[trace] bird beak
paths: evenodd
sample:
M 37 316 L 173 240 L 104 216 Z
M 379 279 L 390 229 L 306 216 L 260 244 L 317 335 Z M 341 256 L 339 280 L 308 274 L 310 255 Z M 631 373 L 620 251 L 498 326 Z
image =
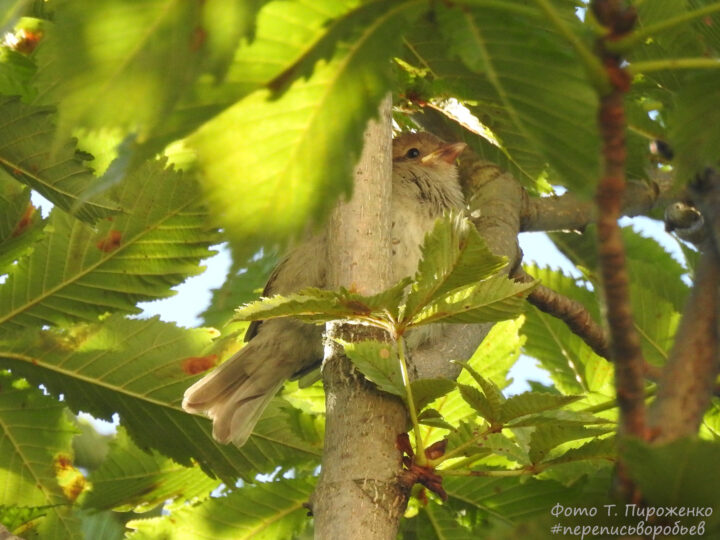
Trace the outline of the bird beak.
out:
M 454 163 L 459 154 L 468 146 L 462 142 L 457 142 L 459 143 L 446 144 L 437 150 L 421 158 L 421 164 L 431 164 L 439 161 L 443 161 L 449 164 Z

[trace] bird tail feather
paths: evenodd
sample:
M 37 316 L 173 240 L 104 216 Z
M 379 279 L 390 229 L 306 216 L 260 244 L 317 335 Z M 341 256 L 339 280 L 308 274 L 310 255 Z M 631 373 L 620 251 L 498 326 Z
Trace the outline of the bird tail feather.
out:
M 266 407 L 284 382 L 285 376 L 281 373 L 273 373 L 273 370 L 253 370 L 249 373 L 253 366 L 247 362 L 249 356 L 253 354 L 252 342 L 231 358 L 191 386 L 185 391 L 182 406 L 187 412 L 205 414 L 213 420 L 213 437 L 221 443 L 227 443 L 231 441 L 238 446 L 245 444 Z

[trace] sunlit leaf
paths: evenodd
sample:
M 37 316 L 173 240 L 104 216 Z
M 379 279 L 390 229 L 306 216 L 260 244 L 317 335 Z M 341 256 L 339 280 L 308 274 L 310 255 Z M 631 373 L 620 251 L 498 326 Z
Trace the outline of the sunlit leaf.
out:
M 406 301 L 404 315 L 405 319 L 411 319 L 424 307 L 451 291 L 487 278 L 506 264 L 505 258 L 493 255 L 471 222 L 459 216 L 449 216 L 437 221 L 432 231 L 426 236 L 422 248 L 422 258 L 419 264 L 412 288 Z
M 189 138 L 189 142 L 196 151 L 215 221 L 223 225 L 232 241 L 251 251 L 264 242 L 278 242 L 304 231 L 308 221 L 318 222 L 325 216 L 340 194 L 349 192 L 352 168 L 360 154 L 363 130 L 368 119 L 377 114 L 377 106 L 390 87 L 390 59 L 399 45 L 401 33 L 397 31 L 423 4 L 416 0 L 387 2 L 374 1 L 346 14 L 336 23 L 347 29 L 327 61 L 318 62 L 309 78 L 295 81 L 278 97 L 268 90 L 258 90 L 207 123 Z M 328 52 L 328 46 L 318 44 L 318 52 L 309 51 L 306 57 L 314 61 Z
M 314 462 L 320 450 L 312 445 L 283 440 L 275 418 L 261 420 L 253 435 L 243 448 L 221 445 L 211 437 L 211 420 L 185 413 L 181 407 L 182 393 L 197 379 L 190 376 L 213 366 L 217 358 L 207 352 L 211 341 L 216 332 L 205 329 L 186 330 L 158 320 L 128 320 L 116 315 L 108 318 L 101 324 L 79 326 L 67 331 L 33 333 L 0 342 L 0 363 L 36 383 L 43 384 L 52 395 L 64 395 L 65 403 L 74 410 L 84 410 L 99 418 L 110 420 L 115 412 L 137 445 L 143 448 L 153 448 L 188 467 L 194 459 L 204 470 L 229 481 L 239 477 L 250 478 L 258 472 L 270 472 L 278 466 Z
M 307 528 L 310 520 L 306 506 L 315 484 L 314 479 L 282 479 L 278 481 L 245 486 L 221 497 L 212 498 L 195 506 L 187 506 L 175 509 L 169 516 L 144 520 L 133 520 L 127 525 L 136 531 L 128 537 L 134 540 L 153 540 L 161 537 L 167 540 L 193 540 L 206 537 L 221 540 L 242 540 L 294 538 Z
M 20 181 L 30 186 L 56 205 L 86 221 L 93 222 L 99 218 L 109 216 L 117 212 L 118 204 L 103 197 L 95 197 L 86 201 L 84 196 L 87 191 L 97 181 L 91 171 L 83 163 L 83 159 L 79 156 L 74 142 L 68 138 L 63 140 L 54 151 L 51 150 L 56 131 L 53 122 L 55 116 L 53 109 L 26 105 L 16 98 L 0 97 L 0 165 Z

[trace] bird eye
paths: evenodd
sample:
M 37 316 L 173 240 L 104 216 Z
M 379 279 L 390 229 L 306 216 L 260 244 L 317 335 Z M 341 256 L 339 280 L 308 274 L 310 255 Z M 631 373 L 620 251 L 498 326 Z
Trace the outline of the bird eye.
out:
M 406 153 L 406 157 L 409 158 L 415 158 L 419 156 L 420 155 L 420 151 L 416 148 L 410 148 Z

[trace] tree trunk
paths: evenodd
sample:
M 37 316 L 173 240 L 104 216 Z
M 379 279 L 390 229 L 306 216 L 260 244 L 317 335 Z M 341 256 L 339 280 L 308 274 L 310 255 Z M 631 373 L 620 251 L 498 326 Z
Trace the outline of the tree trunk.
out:
M 326 352 L 323 370 L 327 414 L 325 439 L 321 477 L 313 498 L 313 511 L 315 518 L 315 537 L 321 539 L 395 539 L 399 521 L 406 504 L 406 499 L 396 480 L 400 467 L 400 454 L 394 445 L 398 434 L 406 431 L 406 411 L 401 401 L 370 386 L 360 374 L 356 372 L 333 339 L 339 337 L 349 341 L 387 338 L 382 332 L 354 325 L 329 324 L 327 330 Z M 390 207 L 392 166 L 391 153 L 391 100 L 389 95 L 381 103 L 379 121 L 371 121 L 366 129 L 363 152 L 356 168 L 353 197 L 348 203 L 340 205 L 331 218 L 329 244 L 329 287 L 333 289 L 343 286 L 364 294 L 376 293 L 390 286 Z

